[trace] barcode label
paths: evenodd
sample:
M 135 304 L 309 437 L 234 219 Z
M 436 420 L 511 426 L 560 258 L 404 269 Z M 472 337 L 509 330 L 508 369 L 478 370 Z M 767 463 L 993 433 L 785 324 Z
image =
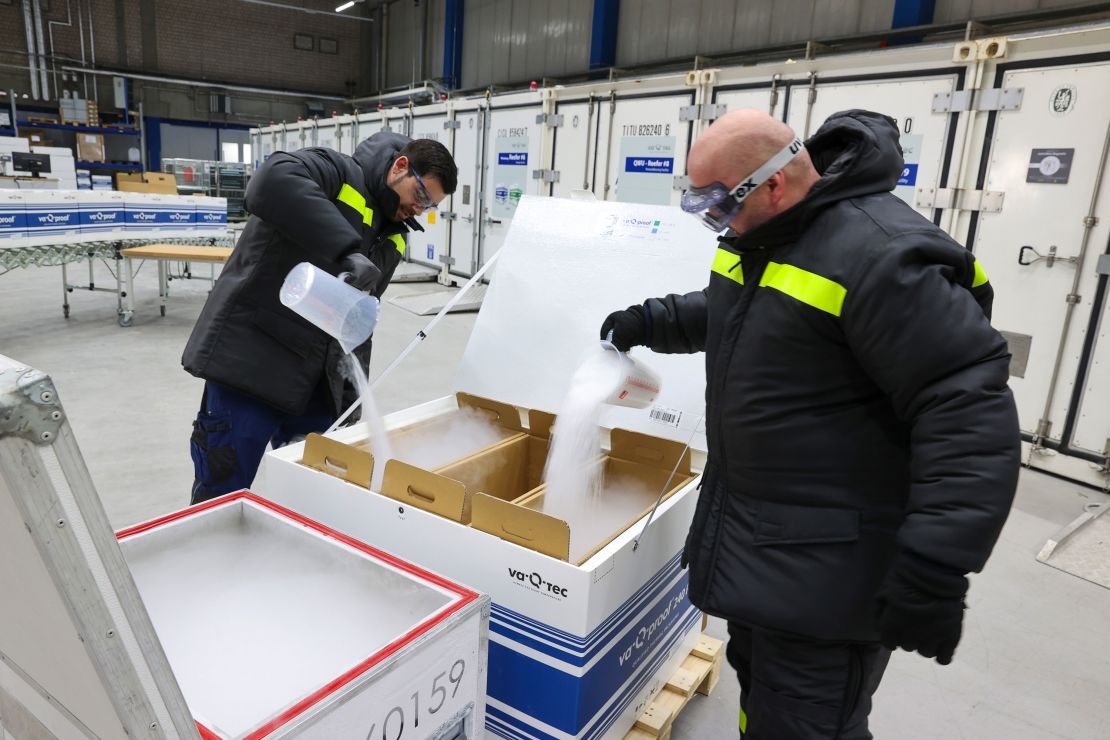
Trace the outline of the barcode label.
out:
M 681 411 L 664 407 L 656 406 L 651 409 L 649 413 L 651 420 L 657 423 L 669 425 L 678 428 L 682 415 Z

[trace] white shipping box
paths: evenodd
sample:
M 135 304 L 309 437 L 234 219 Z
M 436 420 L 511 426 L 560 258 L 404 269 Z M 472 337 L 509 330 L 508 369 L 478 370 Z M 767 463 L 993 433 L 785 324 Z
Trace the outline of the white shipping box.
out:
M 22 137 L 0 137 L 0 151 L 9 151 L 30 152 L 30 142 L 26 139 Z
M 577 566 L 419 508 L 410 506 L 301 464 L 303 442 L 267 453 L 253 487 L 264 497 L 484 591 L 493 598 L 486 731 L 502 737 L 621 738 L 696 642 L 700 615 L 688 599 L 687 575 L 679 561 L 696 502 L 699 476 L 665 499 L 634 553 L 633 541 L 643 528 L 642 518 Z M 699 290 L 707 284 L 716 245 L 714 236 L 678 208 L 524 197 L 518 208 L 456 379 L 457 390 L 533 409 L 557 410 L 583 352 L 596 347 L 598 327 L 609 312 L 654 296 Z M 635 350 L 664 380 L 655 409 L 610 408 L 602 423 L 684 442 L 692 438 L 695 470 L 704 465 L 704 358 L 699 355 L 657 355 Z M 455 411 L 455 398 L 446 398 L 388 416 L 386 426 L 392 430 Z M 329 435 L 342 442 L 358 443 L 366 434 L 356 426 Z M 528 316 L 528 332 L 521 332 L 520 316 Z
M 78 235 L 80 231 L 80 207 L 75 183 L 70 190 L 36 190 L 24 191 L 27 217 L 27 237 L 32 238 L 40 238 Z
M 0 243 L 10 247 L 27 236 L 27 222 L 25 198 L 24 194 L 16 190 L 4 190 L 0 195 Z
M 118 193 L 114 191 L 98 192 L 88 190 L 78 193 L 78 201 L 80 205 L 80 222 L 82 234 L 89 234 L 109 232 L 125 232 L 126 208 L 123 193 Z
M 210 232 L 226 232 L 228 227 L 227 199 L 223 197 L 201 196 L 187 196 L 195 206 L 196 220 L 196 230 Z
M 117 539 L 181 691 L 204 738 L 293 737 L 325 740 L 409 736 L 447 740 L 474 736 L 483 719 L 484 668 L 486 663 L 488 598 L 243 491 L 119 532 Z
M 126 215 L 126 230 L 130 238 L 142 238 L 148 236 L 165 236 L 171 233 L 190 232 L 194 230 L 194 211 L 186 196 L 179 196 L 132 192 L 123 192 Z

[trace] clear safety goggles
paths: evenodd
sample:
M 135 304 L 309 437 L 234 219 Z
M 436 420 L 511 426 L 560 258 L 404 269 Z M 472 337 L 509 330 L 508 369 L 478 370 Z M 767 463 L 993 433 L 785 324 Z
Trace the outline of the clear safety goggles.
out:
M 804 148 L 801 140 L 796 138 L 732 189 L 719 182 L 714 182 L 705 186 L 689 188 L 683 192 L 681 206 L 684 211 L 699 216 L 700 220 L 710 229 L 717 232 L 723 231 L 741 210 L 745 199 L 772 176 L 783 169 Z

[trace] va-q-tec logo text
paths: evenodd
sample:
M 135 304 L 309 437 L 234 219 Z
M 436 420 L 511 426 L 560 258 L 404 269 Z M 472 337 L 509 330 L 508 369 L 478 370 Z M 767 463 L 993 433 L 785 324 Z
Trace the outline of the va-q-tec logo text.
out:
M 517 581 L 521 585 L 531 588 L 541 593 L 555 597 L 567 598 L 568 594 L 568 589 L 546 580 L 542 575 L 537 572 L 531 572 L 519 571 L 513 568 L 508 569 L 510 577 Z
M 59 224 L 66 224 L 71 221 L 73 214 L 61 214 L 49 213 L 37 217 L 40 223 Z

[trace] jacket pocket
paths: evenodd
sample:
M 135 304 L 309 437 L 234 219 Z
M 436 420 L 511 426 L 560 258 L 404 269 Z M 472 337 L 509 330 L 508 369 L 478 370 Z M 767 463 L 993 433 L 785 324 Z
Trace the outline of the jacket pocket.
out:
M 754 529 L 754 545 L 767 546 L 802 544 L 827 544 L 856 542 L 860 535 L 860 511 L 850 509 L 793 505 L 762 501 L 754 503 L 755 512 Z
M 323 332 L 312 327 L 291 313 L 288 317 L 259 306 L 254 312 L 251 319 L 253 325 L 288 349 L 302 358 L 307 359 L 312 356 L 313 348 L 323 342 L 325 336 Z

